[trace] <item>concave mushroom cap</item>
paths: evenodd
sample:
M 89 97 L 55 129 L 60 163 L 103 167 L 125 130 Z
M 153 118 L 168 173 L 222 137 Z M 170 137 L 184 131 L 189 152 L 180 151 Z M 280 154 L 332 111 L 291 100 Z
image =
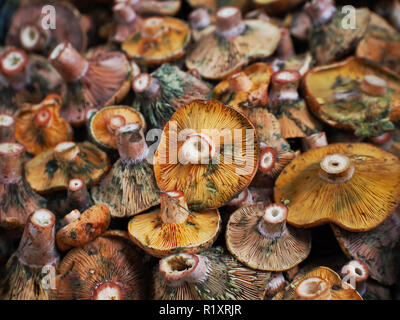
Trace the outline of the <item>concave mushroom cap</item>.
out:
M 220 247 L 216 247 L 208 250 L 198 255 L 179 253 L 168 256 L 161 260 L 157 269 L 153 274 L 153 279 L 152 298 L 156 300 L 262 300 L 266 293 L 268 282 L 271 277 L 271 273 L 253 270 L 244 266 Z
M 0 143 L 0 224 L 3 229 L 16 229 L 17 233 L 21 233 L 30 214 L 46 205 L 46 200 L 34 192 L 23 177 L 23 164 L 25 160 L 25 149 L 23 145 L 16 143 Z
M 394 130 L 394 126 L 391 122 L 400 119 L 399 105 L 400 107 L 400 79 L 375 65 L 371 64 L 364 60 L 358 58 L 350 57 L 347 60 L 329 65 L 313 68 L 307 73 L 303 79 L 303 88 L 305 92 L 306 100 L 309 107 L 318 118 L 330 125 L 337 128 L 355 131 L 355 134 L 361 136 L 378 136 L 386 131 Z M 361 90 L 366 76 L 382 83 L 382 88 L 387 88 L 384 96 L 368 94 Z
M 56 282 L 57 294 L 57 299 L 62 300 L 132 300 L 145 299 L 146 295 L 146 284 L 145 269 L 142 260 L 141 254 L 122 237 L 106 236 L 101 236 L 79 248 L 75 248 L 68 252 L 61 262 L 58 271 L 59 275 Z
M 219 83 L 214 89 L 214 97 L 220 101 L 233 107 L 239 106 L 246 107 L 250 107 L 265 106 L 268 100 L 268 89 L 271 76 L 273 72 L 271 67 L 264 63 L 255 63 L 241 71 L 234 73 L 227 79 Z
M 286 203 L 289 209 L 288 223 L 294 226 L 307 228 L 330 222 L 350 231 L 367 231 L 376 227 L 386 219 L 396 208 L 400 193 L 399 187 L 400 179 L 400 163 L 398 158 L 387 152 L 370 144 L 360 143 L 349 144 L 345 143 L 337 143 L 307 151 L 296 158 L 285 168 L 276 181 L 274 192 L 275 201 Z
M 58 230 L 56 237 L 57 246 L 60 250 L 64 251 L 74 247 L 80 247 L 87 243 L 106 231 L 109 226 L 111 219 L 110 210 L 106 205 L 98 204 L 91 207 L 84 212 L 75 220 Z
M 314 27 L 311 35 L 310 44 L 310 49 L 314 57 L 319 65 L 327 64 L 344 57 L 348 53 L 355 49 L 358 43 L 366 33 L 368 25 L 370 21 L 370 11 L 366 8 L 357 8 L 355 12 L 357 28 L 345 28 L 341 26 L 345 18 L 347 13 L 343 12 L 339 9 L 330 22 L 319 27 Z
M 393 285 L 397 280 L 397 273 L 399 265 L 398 261 L 399 255 L 396 250 L 399 245 L 400 227 L 399 208 L 391 215 L 382 223 L 372 230 L 365 232 L 352 232 L 344 230 L 336 226 L 331 225 L 335 236 L 339 243 L 341 248 L 348 258 L 353 259 L 358 259 L 362 261 L 367 265 L 370 275 L 370 277 L 385 285 Z
M 134 34 L 122 44 L 122 49 L 126 52 L 129 57 L 134 59 L 139 63 L 147 65 L 155 65 L 170 61 L 176 60 L 183 56 L 184 51 L 190 40 L 190 29 L 186 23 L 176 18 L 168 17 L 151 17 L 144 20 L 141 27 L 141 31 Z
M 65 141 L 72 140 L 73 132 L 71 127 L 67 121 L 60 117 L 60 111 L 62 104 L 62 100 L 60 96 L 56 95 L 49 95 L 40 104 L 27 105 L 15 115 L 16 123 L 16 130 L 15 137 L 17 141 L 24 145 L 28 152 L 36 155 L 45 150 L 53 147 L 59 143 Z
M 184 200 L 182 192 L 174 191 L 161 195 L 161 208 L 153 210 L 151 212 L 138 215 L 132 218 L 128 225 L 128 231 L 132 241 L 148 253 L 153 256 L 160 258 L 176 252 L 197 253 L 209 249 L 217 237 L 221 228 L 221 218 L 217 209 L 212 209 L 198 213 L 195 216 L 190 213 Z
M 254 127 L 245 116 L 231 108 L 215 100 L 208 101 L 196 100 L 180 108 L 171 118 L 164 128 L 160 143 L 154 156 L 154 170 L 157 183 L 161 190 L 180 190 L 184 192 L 185 197 L 190 209 L 197 211 L 212 208 L 217 208 L 227 202 L 250 183 L 257 171 L 258 155 L 258 143 Z M 174 139 L 170 144 L 170 140 Z
M 150 74 L 143 73 L 134 78 L 132 87 L 135 92 L 135 97 L 133 102 L 133 106 L 136 110 L 140 110 L 144 115 L 148 123 L 149 127 L 162 129 L 167 122 L 178 108 L 197 99 L 206 99 L 211 93 L 210 85 L 193 75 L 183 71 L 176 66 L 165 63 Z
M 400 70 L 398 62 L 398 57 L 400 53 L 400 34 L 383 18 L 375 13 L 371 12 L 371 19 L 366 33 L 362 40 L 359 43 L 356 50 L 356 56 L 362 58 L 375 62 L 389 72 L 399 75 L 400 74 Z
M 355 289 L 348 285 L 344 285 L 341 278 L 337 273 L 330 269 L 326 267 L 318 267 L 297 278 L 289 285 L 282 291 L 275 296 L 272 300 L 296 300 L 296 290 L 298 286 L 302 281 L 313 278 L 317 277 L 321 279 L 329 285 L 330 295 L 330 300 L 363 300 L 362 298 Z
M 62 3 L 53 3 L 50 5 L 54 6 L 56 14 L 56 28 L 47 30 L 44 30 L 42 26 L 42 14 L 43 4 L 32 4 L 21 7 L 13 15 L 10 27 L 5 40 L 6 45 L 10 46 L 21 47 L 20 32 L 24 27 L 32 24 L 37 27 L 40 31 L 44 31 L 50 32 L 50 38 L 46 46 L 39 51 L 47 54 L 49 50 L 62 41 L 69 41 L 78 51 L 82 52 L 86 50 L 87 42 L 87 38 L 86 33 L 83 27 L 82 17 L 80 13 L 73 5 L 64 2 Z
M 128 106 L 118 105 L 116 106 L 111 106 L 103 108 L 95 113 L 90 119 L 88 126 L 90 136 L 96 144 L 105 149 L 116 149 L 117 145 L 115 139 L 115 132 L 118 128 L 131 123 L 138 123 L 145 131 L 146 123 L 144 118 L 141 113 Z
M 97 183 L 104 173 L 109 169 L 110 165 L 107 155 L 90 142 L 77 143 L 67 141 L 57 144 L 54 148 L 43 151 L 25 164 L 25 172 L 26 178 L 32 189 L 40 193 L 47 193 L 68 188 L 68 183 L 71 178 L 80 178 L 89 186 Z
M 247 266 L 254 269 L 268 271 L 282 271 L 287 270 L 297 265 L 307 258 L 311 249 L 311 238 L 310 233 L 306 230 L 297 229 L 286 225 L 287 208 L 280 204 L 274 204 L 266 205 L 262 203 L 252 205 L 243 207 L 235 211 L 229 218 L 226 231 L 226 243 L 228 249 L 234 257 Z
M 127 94 L 130 88 L 132 73 L 131 65 L 124 53 L 117 51 L 113 51 L 103 47 L 97 48 L 91 51 L 84 57 L 75 50 L 70 43 L 64 41 L 55 47 L 49 56 L 49 60 L 60 73 L 68 84 L 68 92 L 64 102 L 64 106 L 61 111 L 61 115 L 70 123 L 77 126 L 83 124 L 86 119 L 86 112 L 92 108 L 99 109 L 105 106 L 114 105 L 121 101 Z
M 265 58 L 271 55 L 278 46 L 280 38 L 279 28 L 270 23 L 260 20 L 242 20 L 241 13 L 237 11 L 237 7 L 222 7 L 217 14 L 217 24 L 214 31 L 203 37 L 195 43 L 193 49 L 187 55 L 185 62 L 188 69 L 197 69 L 201 76 L 208 79 L 222 79 L 246 64 L 253 59 Z
M 284 13 L 291 10 L 292 9 L 297 6 L 301 3 L 305 1 L 303 0 L 252 0 L 253 4 L 257 7 L 262 7 L 268 14 L 272 15 L 276 15 Z

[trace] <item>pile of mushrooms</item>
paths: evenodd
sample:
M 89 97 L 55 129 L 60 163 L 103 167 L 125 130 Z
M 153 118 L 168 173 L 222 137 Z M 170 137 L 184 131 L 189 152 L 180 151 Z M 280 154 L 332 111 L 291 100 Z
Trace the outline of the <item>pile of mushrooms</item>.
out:
M 348 1 L 354 10 L 349 13 L 333 0 L 187 0 L 134 0 L 54 1 L 58 28 L 45 28 L 41 2 L 20 0 L 14 7 L 0 5 L 0 300 L 381 300 L 399 299 L 400 279 L 400 0 L 391 0 L 360 6 L 358 1 Z

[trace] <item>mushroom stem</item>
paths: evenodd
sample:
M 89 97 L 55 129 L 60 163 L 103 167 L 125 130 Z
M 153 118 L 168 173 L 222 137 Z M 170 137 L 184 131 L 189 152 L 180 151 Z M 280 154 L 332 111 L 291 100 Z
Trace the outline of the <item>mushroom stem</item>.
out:
M 260 152 L 260 158 L 259 165 L 258 169 L 263 173 L 267 173 L 271 171 L 275 165 L 277 158 L 277 152 L 275 148 L 267 146 L 262 146 Z
M 177 287 L 181 286 L 184 282 L 193 283 L 199 283 L 203 282 L 207 279 L 211 269 L 210 263 L 207 257 L 200 255 L 182 253 L 178 253 L 167 257 L 160 260 L 159 265 L 159 272 L 168 283 L 170 287 Z
M 10 85 L 16 90 L 22 89 L 27 80 L 28 75 L 29 74 L 25 72 L 28 61 L 28 57 L 24 51 L 19 49 L 9 49 L 4 53 L 0 59 L 0 68 L 3 74 Z
M 121 127 L 116 130 L 115 134 L 115 138 L 119 154 L 122 160 L 128 160 L 133 161 L 136 163 L 140 162 L 146 158 L 148 153 L 148 147 L 144 138 L 144 134 L 141 126 L 137 123 L 132 123 Z
M 70 180 L 68 184 L 67 199 L 67 207 L 70 209 L 77 209 L 81 211 L 86 210 L 90 206 L 91 202 L 89 193 L 87 187 L 85 183 L 81 178 L 75 178 Z
M 55 245 L 55 217 L 53 213 L 46 209 L 39 209 L 29 216 L 17 251 L 17 255 L 21 263 L 30 267 L 40 269 L 46 265 L 55 265 L 58 260 L 58 256 Z
M 352 166 L 349 158 L 343 155 L 337 154 L 332 154 L 324 157 L 320 163 L 320 167 L 319 176 L 324 180 L 330 183 L 334 184 L 343 183 L 351 179 L 353 175 L 354 171 L 354 167 Z
M 19 38 L 21 45 L 25 50 L 30 51 L 39 51 L 44 49 L 49 44 L 50 38 L 50 31 L 42 28 L 36 24 L 29 24 L 23 27 L 22 27 L 19 34 Z
M 55 47 L 50 54 L 49 59 L 51 63 L 62 76 L 66 82 L 72 82 L 77 81 L 84 77 L 89 68 L 89 63 L 69 42 L 65 41 Z
M 281 33 L 281 37 L 277 50 L 277 54 L 278 58 L 283 59 L 287 59 L 291 57 L 295 54 L 294 46 L 291 38 L 290 31 L 289 29 L 285 28 L 281 28 L 280 33 Z
M 54 155 L 56 159 L 63 161 L 71 161 L 75 159 L 78 155 L 80 152 L 79 148 L 77 144 L 73 142 L 62 142 L 58 144 L 57 144 L 54 149 Z
M 129 4 L 121 3 L 117 3 L 112 8 L 114 16 L 117 21 L 121 23 L 128 23 L 133 22 L 136 18 L 137 16 L 135 11 L 132 6 L 127 5 Z
M 13 142 L 15 139 L 15 121 L 13 117 L 5 114 L 0 114 L 0 142 Z
M 376 96 L 386 96 L 388 85 L 386 81 L 385 80 L 374 75 L 365 75 L 362 82 L 360 88 L 363 92 L 369 95 Z
M 161 92 L 161 87 L 160 83 L 157 79 L 150 76 L 150 75 L 146 73 L 142 73 L 137 76 L 134 79 L 132 83 L 133 90 L 137 93 L 144 94 L 146 95 L 148 99 L 155 99 L 160 96 Z
M 305 7 L 305 8 L 310 16 L 312 21 L 315 26 L 320 26 L 329 22 L 337 11 L 334 0 L 312 0 L 310 3 L 309 1 Z
M 237 7 L 230 6 L 226 6 L 218 10 L 216 14 L 216 33 L 220 36 L 228 39 L 239 35 L 245 31 L 245 25 L 242 20 L 242 15 L 240 9 Z
M 277 72 L 272 75 L 271 82 L 270 104 L 271 108 L 278 108 L 282 101 L 294 101 L 299 99 L 298 88 L 301 77 L 300 73 L 296 70 L 283 70 Z
M 233 206 L 238 208 L 244 206 L 242 205 L 252 204 L 254 203 L 252 194 L 251 193 L 248 188 L 246 188 L 243 190 L 234 198 L 228 203 L 229 206 Z
M 228 78 L 229 85 L 232 90 L 236 93 L 241 92 L 247 92 L 252 88 L 253 84 L 249 77 L 247 76 L 245 72 L 242 71 L 240 72 L 235 73 L 229 77 Z
M 162 223 L 179 224 L 183 223 L 188 219 L 189 211 L 183 192 L 179 191 L 170 191 L 165 194 L 161 194 L 161 220 L 164 222 Z
M 271 297 L 275 295 L 285 287 L 286 283 L 286 281 L 282 272 L 274 272 L 271 276 L 270 280 L 268 281 L 267 290 L 267 296 Z
M 141 36 L 146 39 L 151 40 L 158 38 L 167 32 L 169 27 L 164 23 L 164 19 L 160 17 L 152 17 L 144 20 L 142 25 L 141 32 Z
M 205 8 L 199 8 L 192 11 L 189 16 L 189 22 L 191 29 L 196 30 L 202 30 L 211 24 L 211 21 L 210 16 L 208 12 Z
M 286 225 L 286 221 L 288 213 L 288 209 L 285 205 L 275 203 L 269 205 L 264 209 L 264 213 L 258 224 L 258 230 L 260 234 L 267 238 L 274 239 L 281 237 L 285 233 L 287 229 Z
M 22 179 L 22 174 L 25 148 L 21 144 L 15 143 L 0 143 L 0 183 L 5 184 L 15 183 Z
M 209 164 L 216 155 L 216 147 L 214 141 L 208 135 L 200 133 L 194 133 L 187 136 L 186 141 L 182 145 L 179 150 L 179 160 L 183 165 L 188 163 L 193 164 Z
M 37 126 L 45 127 L 49 127 L 51 125 L 52 115 L 51 111 L 47 108 L 42 108 L 38 110 L 35 115 L 34 120 Z
M 302 142 L 304 151 L 306 151 L 320 147 L 328 145 L 327 138 L 325 132 L 320 132 L 313 134 L 302 139 Z
M 385 133 L 379 136 L 369 138 L 371 142 L 385 150 L 389 150 L 391 147 L 393 143 L 393 141 L 392 132 L 385 132 Z
M 329 283 L 325 280 L 319 277 L 311 277 L 303 280 L 298 284 L 295 290 L 295 294 L 296 300 L 331 300 L 331 295 Z
M 366 288 L 366 281 L 369 276 L 369 271 L 367 265 L 363 262 L 359 260 L 352 260 L 342 267 L 341 272 L 344 281 L 349 284 L 358 291 L 361 296 L 365 294 Z
M 119 128 L 125 125 L 126 125 L 126 118 L 121 115 L 113 115 L 107 122 L 107 128 L 110 133 L 115 134 L 115 131 Z
M 75 209 L 69 213 L 64 216 L 63 221 L 62 221 L 64 226 L 73 222 L 77 220 L 81 215 L 80 211 Z
M 124 300 L 123 288 L 123 284 L 115 281 L 107 281 L 96 285 L 96 286 L 93 291 L 92 296 L 92 300 Z

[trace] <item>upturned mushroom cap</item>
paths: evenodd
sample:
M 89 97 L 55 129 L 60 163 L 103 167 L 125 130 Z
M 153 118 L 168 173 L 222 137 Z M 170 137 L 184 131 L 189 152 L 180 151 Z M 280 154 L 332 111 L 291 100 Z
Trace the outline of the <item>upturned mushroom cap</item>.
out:
M 221 226 L 221 219 L 218 210 L 214 209 L 200 212 L 195 216 L 191 214 L 184 199 L 184 192 L 172 191 L 161 195 L 161 209 L 157 209 L 150 212 L 135 216 L 128 224 L 128 231 L 132 241 L 152 256 L 159 257 L 164 257 L 175 252 L 197 253 L 207 249 L 213 244 L 219 233 Z
M 56 298 L 60 300 L 133 300 L 144 299 L 146 295 L 145 282 L 146 284 L 146 276 L 141 254 L 123 237 L 109 236 L 101 236 L 79 248 L 75 248 L 68 252 L 61 262 L 58 270 L 59 274 L 56 284 L 57 291 Z
M 309 233 L 305 230 L 298 230 L 286 225 L 287 208 L 280 204 L 274 204 L 266 205 L 262 203 L 252 205 L 243 207 L 235 211 L 230 217 L 227 225 L 226 234 L 226 240 L 227 248 L 235 258 L 249 267 L 254 269 L 268 271 L 282 271 L 290 269 L 306 259 L 311 249 L 311 238 Z
M 157 183 L 161 190 L 180 190 L 184 192 L 187 203 L 192 210 L 199 211 L 209 208 L 216 208 L 227 202 L 250 183 L 257 170 L 258 156 L 258 144 L 255 130 L 252 124 L 239 112 L 216 101 L 208 101 L 196 100 L 180 108 L 172 117 L 166 125 L 154 158 L 154 169 Z
M 154 271 L 153 279 L 152 298 L 156 300 L 262 300 L 266 292 L 268 282 L 271 276 L 269 272 L 263 272 L 249 269 L 244 266 L 227 253 L 220 247 L 210 249 L 199 255 L 195 254 L 177 253 L 164 258 L 160 261 L 158 269 Z
M 326 267 L 318 267 L 298 277 L 282 291 L 275 296 L 272 300 L 342 300 L 363 300 L 356 290 L 350 286 L 343 283 L 341 277 L 334 271 Z M 329 292 L 326 291 L 327 288 Z
M 101 205 L 95 205 L 91 207 L 84 212 L 77 218 L 59 230 L 56 235 L 57 246 L 59 250 L 64 251 L 74 247 L 80 247 L 87 243 L 106 231 L 108 229 L 111 219 L 109 208 L 105 205 L 99 204 Z
M 372 12 L 370 12 L 371 18 L 366 34 L 359 43 L 356 50 L 356 57 L 364 58 L 377 63 L 389 72 L 399 75 L 400 71 L 397 58 L 400 53 L 400 47 L 399 43 L 400 39 L 400 35 L 384 18 Z
M 119 106 L 111 106 L 103 108 L 91 116 L 88 124 L 90 136 L 96 144 L 105 149 L 116 149 L 117 145 L 115 139 L 115 133 L 118 128 L 131 123 L 138 123 L 145 131 L 146 127 L 146 123 L 142 114 L 127 106 L 117 105 Z
M 29 4 L 18 9 L 13 15 L 10 27 L 5 40 L 7 46 L 21 47 L 20 29 L 32 24 L 42 32 L 49 31 L 50 35 L 49 36 L 50 38 L 44 46 L 38 49 L 46 55 L 50 49 L 60 42 L 65 40 L 71 42 L 74 47 L 81 52 L 85 51 L 87 43 L 87 37 L 83 27 L 82 26 L 82 17 L 79 11 L 71 4 L 65 2 L 61 3 L 52 3 L 57 14 L 56 28 L 48 30 L 44 30 L 41 23 L 42 19 L 42 4 Z M 28 36 L 33 36 L 35 34 L 28 32 Z M 26 49 L 30 49 L 26 46 L 25 44 Z
M 60 96 L 56 95 L 48 95 L 41 103 L 28 106 L 24 109 L 20 110 L 16 115 L 16 131 L 15 136 L 17 140 L 25 146 L 28 152 L 36 155 L 45 150 L 53 147 L 59 143 L 65 141 L 72 140 L 73 132 L 71 127 L 67 121 L 60 117 L 60 111 L 62 104 L 62 100 Z
M 375 65 L 371 64 L 364 60 L 351 57 L 344 61 L 312 69 L 306 74 L 303 80 L 303 87 L 308 105 L 315 115 L 323 121 L 332 126 L 340 129 L 353 130 L 357 136 L 378 136 L 395 128 L 392 122 L 398 120 L 400 116 L 399 108 L 400 102 L 400 79 Z M 381 97 L 381 87 L 386 90 L 386 94 Z M 365 91 L 365 84 L 369 85 Z
M 357 8 L 355 12 L 357 24 L 357 28 L 346 28 L 342 27 L 342 22 L 344 20 L 347 13 L 339 10 L 335 13 L 330 21 L 318 27 L 313 28 L 310 41 L 310 49 L 314 57 L 319 65 L 327 64 L 344 57 L 347 54 L 354 50 L 359 42 L 365 34 L 370 21 L 370 11 L 366 8 Z
M 238 8 L 229 6 L 218 9 L 215 31 L 203 37 L 195 43 L 193 50 L 187 55 L 185 62 L 188 69 L 197 69 L 202 77 L 209 79 L 222 79 L 246 64 L 253 59 L 265 58 L 271 55 L 277 47 L 280 39 L 280 33 L 278 28 L 268 22 L 261 20 L 242 20 L 241 14 Z
M 398 256 L 396 252 L 396 248 L 399 244 L 400 226 L 399 209 L 397 209 L 387 219 L 377 227 L 367 232 L 352 232 L 344 230 L 336 226 L 331 225 L 335 236 L 339 243 L 341 248 L 348 258 L 361 260 L 367 265 L 370 275 L 370 277 L 385 285 L 392 285 L 396 282 L 397 276 L 397 271 L 399 264 L 397 260 Z
M 400 170 L 400 163 L 398 158 L 387 152 L 370 144 L 360 143 L 349 144 L 343 143 L 337 143 L 307 151 L 295 159 L 285 168 L 276 181 L 274 192 L 275 201 L 286 203 L 289 209 L 288 223 L 295 226 L 308 228 L 330 222 L 350 231 L 367 231 L 376 227 L 386 219 L 396 208 L 399 196 Z M 303 188 L 298 188 L 299 184 Z
M 234 107 L 240 106 L 245 107 L 260 107 L 265 106 L 268 100 L 268 90 L 271 74 L 272 76 L 272 69 L 269 65 L 262 63 L 256 63 L 246 68 L 242 71 L 238 71 L 237 73 L 233 73 L 228 79 L 221 82 L 214 88 L 214 97 L 224 103 Z
M 58 144 L 52 149 L 45 150 L 36 156 L 25 164 L 25 170 L 26 178 L 32 189 L 40 193 L 47 193 L 62 189 L 67 189 L 70 178 L 81 178 L 89 186 L 97 183 L 104 173 L 109 169 L 110 165 L 107 155 L 91 143 L 87 142 L 78 143 L 70 142 L 63 142 Z
M 184 51 L 190 40 L 190 29 L 186 23 L 176 18 L 166 17 L 150 17 L 143 21 L 140 31 L 134 34 L 122 44 L 122 49 L 126 52 L 129 57 L 133 58 L 139 62 L 146 65 L 155 65 L 170 61 L 176 60 L 183 56 Z

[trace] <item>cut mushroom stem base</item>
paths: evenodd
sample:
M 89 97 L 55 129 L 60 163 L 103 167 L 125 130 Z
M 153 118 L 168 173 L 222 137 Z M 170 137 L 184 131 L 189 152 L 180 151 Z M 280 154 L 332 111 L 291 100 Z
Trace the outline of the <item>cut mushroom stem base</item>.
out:
M 349 158 L 343 155 L 337 154 L 332 154 L 324 157 L 320 163 L 320 167 L 319 176 L 324 180 L 330 183 L 334 184 L 343 183 L 351 179 L 354 173 L 354 167 L 352 166 Z
M 123 126 L 117 129 L 115 133 L 115 139 L 117 146 L 119 154 L 122 160 L 127 161 L 131 161 L 137 163 L 141 162 L 147 157 L 148 153 L 148 147 L 145 140 L 143 131 L 141 126 L 137 123 L 132 123 Z
M 286 224 L 287 214 L 288 216 L 288 211 L 287 207 L 281 204 L 270 204 L 264 209 L 264 213 L 258 224 L 258 230 L 260 234 L 267 238 L 274 239 L 278 238 L 285 234 L 287 230 Z
M 107 281 L 99 284 L 92 290 L 92 300 L 124 300 L 123 288 L 123 284 L 113 281 Z
M 171 191 L 161 195 L 161 220 L 165 223 L 176 224 L 180 224 L 186 222 L 190 211 L 189 210 L 186 201 L 185 201 L 183 192 L 177 191 Z
M 216 16 L 216 33 L 220 36 L 229 39 L 237 36 L 243 33 L 246 27 L 242 20 L 242 16 L 239 8 L 235 7 L 228 6 L 222 8 L 217 11 Z
M 0 143 L 0 181 L 2 184 L 6 184 L 18 182 L 22 177 L 23 156 L 25 149 L 21 144 L 5 142 L 6 143 Z

